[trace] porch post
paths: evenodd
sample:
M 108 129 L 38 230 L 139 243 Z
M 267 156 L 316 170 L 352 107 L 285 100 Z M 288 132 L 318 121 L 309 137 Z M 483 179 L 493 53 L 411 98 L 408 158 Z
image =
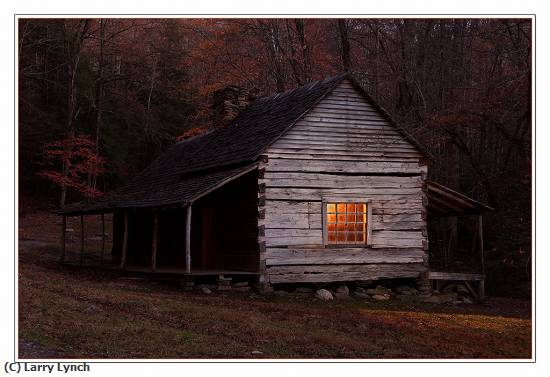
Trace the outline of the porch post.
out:
M 485 274 L 484 250 L 483 237 L 483 229 L 482 214 L 478 215 L 478 228 L 479 244 L 480 252 L 481 270 L 481 274 Z M 480 300 L 483 300 L 484 298 L 485 293 L 484 278 L 482 278 L 484 279 L 479 281 L 478 291 L 478 295 Z
M 483 230 L 482 215 L 478 215 L 478 227 L 479 245 L 480 253 L 481 269 L 481 273 L 484 274 L 485 272 L 484 251 L 483 234 Z
M 124 211 L 124 226 L 123 245 L 121 258 L 120 265 L 120 269 L 124 269 L 126 265 L 127 250 L 128 236 L 128 211 L 126 208 Z
M 191 270 L 191 253 L 190 249 L 191 239 L 191 225 L 192 207 L 192 203 L 190 202 L 187 207 L 186 221 L 185 244 L 185 259 L 186 273 L 190 274 Z
M 82 215 L 80 216 L 81 234 L 81 241 L 80 254 L 80 258 L 79 265 L 81 266 L 83 265 L 84 249 L 84 216 Z
M 66 223 L 67 223 L 66 219 L 66 215 L 62 215 L 62 224 L 61 243 L 61 253 L 60 262 L 63 264 L 65 261 L 66 247 Z
M 101 256 L 100 263 L 102 266 L 104 261 L 105 243 L 105 222 L 104 213 L 101 213 L 102 232 L 102 241 Z
M 155 272 L 156 268 L 157 247 L 158 241 L 158 211 L 155 207 L 155 209 L 153 209 L 153 229 L 152 246 L 151 267 L 151 271 Z

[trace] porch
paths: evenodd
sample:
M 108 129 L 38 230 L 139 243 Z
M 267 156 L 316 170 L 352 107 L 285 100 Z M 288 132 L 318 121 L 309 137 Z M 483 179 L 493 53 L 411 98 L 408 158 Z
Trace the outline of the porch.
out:
M 152 207 L 113 209 L 82 213 L 62 213 L 61 250 L 61 263 L 74 266 L 93 267 L 118 271 L 126 275 L 148 275 L 154 277 L 186 280 L 185 278 L 210 276 L 225 277 L 254 277 L 259 274 L 259 254 L 257 240 L 257 180 L 255 170 L 249 170 L 225 182 L 223 186 L 196 196 L 187 203 Z M 86 220 L 94 215 L 95 229 L 91 229 Z M 67 234 L 72 237 L 68 249 Z M 69 220 L 71 227 L 66 227 Z
M 428 205 L 428 219 L 430 240 L 429 251 L 430 268 L 427 277 L 432 283 L 434 288 L 438 290 L 448 283 L 453 282 L 462 282 L 476 299 L 483 300 L 485 296 L 485 273 L 483 227 L 483 212 L 495 210 L 482 203 L 441 185 L 429 181 L 427 185 Z M 473 289 L 472 284 L 477 287 Z

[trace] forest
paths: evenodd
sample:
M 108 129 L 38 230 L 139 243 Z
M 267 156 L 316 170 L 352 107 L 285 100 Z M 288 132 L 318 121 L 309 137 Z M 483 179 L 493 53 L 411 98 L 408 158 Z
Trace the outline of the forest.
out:
M 410 19 L 286 19 L 280 18 L 258 19 L 59 19 L 20 19 L 18 27 L 18 92 L 19 182 L 20 198 L 31 198 L 45 209 L 52 209 L 120 187 L 173 143 L 213 128 L 212 92 L 231 84 L 245 88 L 257 98 L 286 90 L 349 70 L 357 81 L 406 130 L 430 152 L 429 179 L 457 190 L 496 208 L 485 219 L 486 259 L 490 288 L 494 294 L 529 296 L 531 276 L 532 86 L 531 19 L 438 19 L 434 18 Z

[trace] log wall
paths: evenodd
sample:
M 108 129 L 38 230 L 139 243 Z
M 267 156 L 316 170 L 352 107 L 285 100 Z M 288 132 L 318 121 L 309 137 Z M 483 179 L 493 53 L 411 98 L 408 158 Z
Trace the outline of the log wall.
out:
M 349 82 L 344 82 L 290 129 L 267 150 L 259 171 L 259 229 L 260 259 L 265 279 L 272 283 L 297 282 L 318 282 L 416 277 L 427 268 L 427 252 L 426 197 L 424 191 L 427 167 L 421 163 L 423 156 L 360 95 Z M 323 243 L 322 198 L 333 196 L 342 196 L 367 198 L 372 210 L 370 247 L 326 247 Z

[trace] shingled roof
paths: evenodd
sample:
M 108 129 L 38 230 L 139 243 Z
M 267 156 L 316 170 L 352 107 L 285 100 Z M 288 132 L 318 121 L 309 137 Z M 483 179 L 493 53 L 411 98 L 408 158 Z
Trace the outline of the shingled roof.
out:
M 259 99 L 253 102 L 228 125 L 206 134 L 177 143 L 160 156 L 142 172 L 136 176 L 125 186 L 95 201 L 80 202 L 67 206 L 59 212 L 66 214 L 94 213 L 123 208 L 138 208 L 170 205 L 189 202 L 223 181 L 227 181 L 249 170 L 256 162 L 261 153 L 346 78 L 351 78 L 349 72 L 312 83 L 296 89 Z M 417 143 L 401 129 L 397 129 L 410 141 L 422 152 L 426 154 Z M 395 126 L 387 114 L 381 110 L 384 116 Z

